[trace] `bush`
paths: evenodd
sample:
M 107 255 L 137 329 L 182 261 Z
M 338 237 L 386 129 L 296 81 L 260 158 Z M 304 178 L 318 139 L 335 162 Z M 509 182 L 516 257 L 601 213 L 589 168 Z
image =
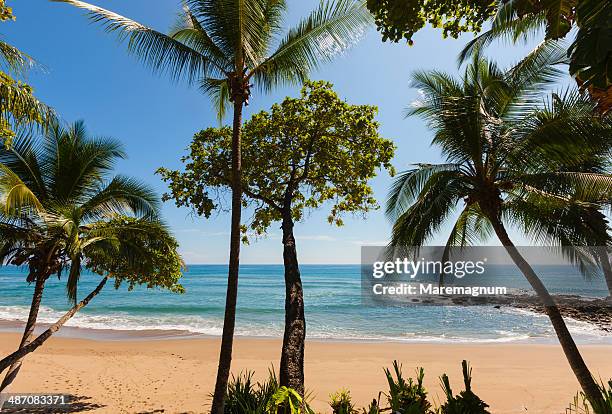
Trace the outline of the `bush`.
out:
M 386 395 L 391 411 L 403 414 L 429 414 L 431 405 L 427 400 L 427 393 L 423 385 L 424 372 L 423 368 L 418 368 L 416 383 L 409 377 L 407 382 L 403 377 L 401 365 L 397 361 L 393 361 L 393 366 L 395 378 L 389 369 L 385 368 L 384 371 L 386 375 L 389 386 L 389 393 Z
M 276 391 L 269 400 L 266 406 L 268 414 L 300 414 L 302 409 L 303 401 L 302 397 L 293 389 L 283 386 Z
M 462 361 L 463 374 L 465 389 L 458 396 L 453 396 L 453 394 L 448 376 L 444 373 L 441 377 L 441 384 L 446 396 L 447 400 L 439 409 L 440 414 L 490 414 L 490 412 L 486 410 L 489 406 L 477 396 L 473 392 L 471 389 L 471 369 L 466 360 Z
M 465 389 L 457 395 L 453 395 L 448 376 L 444 374 L 440 377 L 442 387 L 446 396 L 446 401 L 439 407 L 434 409 L 427 398 L 427 392 L 423 384 L 424 374 L 423 368 L 417 368 L 416 381 L 411 378 L 404 379 L 401 366 L 397 361 L 393 361 L 393 373 L 388 369 L 384 369 L 390 390 L 385 394 L 389 407 L 380 408 L 381 392 L 376 400 L 375 398 L 367 408 L 362 408 L 362 414 L 379 414 L 383 412 L 390 412 L 394 414 L 491 414 L 486 410 L 489 406 L 472 391 L 471 384 L 471 369 L 465 359 L 462 363 Z M 334 410 L 334 414 L 352 413 L 350 411 L 340 411 L 342 407 L 348 407 L 355 412 L 348 391 L 343 390 L 331 396 L 332 400 L 330 404 Z
M 232 377 L 228 385 L 224 409 L 224 414 L 301 414 L 303 411 L 308 414 L 312 414 L 313 412 L 296 391 L 287 387 L 279 387 L 278 381 L 273 370 L 270 370 L 267 381 L 254 383 L 253 378 L 254 373 L 250 371 Z
M 236 377 L 232 376 L 232 378 L 228 385 L 224 409 L 225 414 L 267 414 L 267 404 L 278 389 L 278 382 L 274 372 L 270 371 L 267 381 L 254 384 L 252 380 L 254 373 L 249 371 Z
M 603 397 L 604 401 L 603 403 L 593 407 L 588 401 L 584 393 L 580 392 L 575 396 L 574 400 L 566 410 L 566 414 L 612 414 L 612 380 L 609 380 L 607 385 L 603 383 L 599 387 Z
M 341 390 L 335 393 L 330 395 L 330 405 L 332 409 L 334 414 L 353 414 L 358 412 L 354 408 L 349 391 L 345 389 L 341 389 Z

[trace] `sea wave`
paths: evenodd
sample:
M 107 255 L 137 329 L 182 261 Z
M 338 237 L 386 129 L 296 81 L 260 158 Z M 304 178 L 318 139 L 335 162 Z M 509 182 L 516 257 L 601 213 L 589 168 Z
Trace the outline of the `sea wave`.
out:
M 441 343 L 505 343 L 535 341 L 551 341 L 555 339 L 554 331 L 550 328 L 541 332 L 520 332 L 516 330 L 502 329 L 486 332 L 457 333 L 407 332 L 389 335 L 382 332 L 367 332 L 326 324 L 312 324 L 308 330 L 308 337 L 317 340 L 384 341 L 402 342 Z M 75 315 L 65 326 L 69 327 L 90 330 L 97 330 L 127 332 L 156 331 L 169 331 L 210 336 L 221 336 L 223 323 L 221 318 L 192 315 L 158 314 L 145 316 L 113 311 L 106 314 L 83 313 Z M 601 331 L 594 325 L 568 318 L 567 322 L 570 330 L 579 341 L 587 343 L 612 343 L 612 334 Z M 248 337 L 281 337 L 283 332 L 282 323 L 245 322 L 239 320 L 236 327 L 236 335 Z M 22 306 L 0 306 L 0 321 L 23 323 L 27 320 L 29 308 Z M 38 319 L 41 324 L 52 324 L 65 312 L 42 306 Z M 520 309 L 509 309 L 502 310 L 507 313 L 530 317 L 540 323 L 546 323 L 544 315 Z

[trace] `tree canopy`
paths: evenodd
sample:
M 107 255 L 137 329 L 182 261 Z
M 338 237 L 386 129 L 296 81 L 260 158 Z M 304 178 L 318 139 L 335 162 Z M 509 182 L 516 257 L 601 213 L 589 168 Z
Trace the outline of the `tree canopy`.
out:
M 429 24 L 437 28 L 442 28 L 444 36 L 450 36 L 456 38 L 463 32 L 480 32 L 483 23 L 493 16 L 497 9 L 495 0 L 460 0 L 456 1 L 438 0 L 367 0 L 367 7 L 373 15 L 378 29 L 382 34 L 384 41 L 398 42 L 403 39 L 412 44 L 412 38 L 414 34 Z
M 367 180 L 375 176 L 377 168 L 386 168 L 392 175 L 394 171 L 391 162 L 394 152 L 394 143 L 378 135 L 378 124 L 374 119 L 377 109 L 369 105 L 352 105 L 342 101 L 327 82 L 306 82 L 299 98 L 287 98 L 280 104 L 274 104 L 270 112 L 262 111 L 245 123 L 243 131 L 243 175 L 244 203 L 255 207 L 249 228 L 257 234 L 263 234 L 272 222 L 280 220 L 283 212 L 290 212 L 292 220 L 301 220 L 305 210 L 316 208 L 327 202 L 332 203 L 328 219 L 331 224 L 342 225 L 342 212 L 366 212 L 378 206 Z M 185 172 L 173 171 L 161 168 L 157 171 L 168 184 L 171 192 L 163 197 L 167 200 L 174 199 L 177 205 L 191 207 L 200 215 L 209 216 L 214 209 L 222 208 L 223 192 L 228 190 L 231 182 L 231 128 L 207 128 L 196 134 L 190 148 L 190 154 L 183 158 Z

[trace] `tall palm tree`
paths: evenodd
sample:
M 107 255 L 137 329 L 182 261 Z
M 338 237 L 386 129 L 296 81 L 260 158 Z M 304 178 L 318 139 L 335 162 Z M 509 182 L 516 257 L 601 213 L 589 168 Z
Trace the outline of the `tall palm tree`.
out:
M 481 53 L 492 43 L 500 40 L 510 43 L 525 42 L 539 33 L 546 32 L 547 38 L 546 42 L 553 43 L 557 41 L 548 39 L 548 34 L 554 32 L 545 10 L 535 13 L 530 13 L 520 16 L 513 1 L 509 1 L 500 4 L 492 22 L 490 29 L 482 33 L 467 43 L 459 55 L 458 60 L 460 64 Z M 602 269 L 608 288 L 609 295 L 612 299 L 612 262 L 605 250 L 591 248 L 586 252 L 594 255 L 593 259 Z M 612 105 L 612 86 L 606 89 L 596 88 L 590 85 L 588 91 L 591 97 L 597 104 L 593 110 L 606 113 Z M 569 49 L 568 56 L 576 52 L 576 48 L 589 49 L 588 42 L 593 42 L 593 38 L 587 41 L 575 41 Z M 597 242 L 597 246 L 603 246 L 612 245 L 612 233 L 607 232 Z M 598 217 L 602 217 L 602 212 L 593 211 L 588 221 L 598 220 Z M 581 85 L 584 81 L 580 81 L 581 73 L 575 73 L 577 83 Z M 591 53 L 590 49 L 586 52 L 579 52 L 584 58 Z M 583 38 L 587 32 L 596 32 L 596 30 L 584 30 Z M 561 238 L 561 242 L 568 241 Z M 563 236 L 562 231 L 558 236 Z M 593 53 L 592 59 L 596 58 Z
M 554 301 L 533 269 L 516 248 L 507 232 L 507 225 L 518 225 L 531 233 L 549 232 L 554 219 L 546 215 L 547 210 L 572 210 L 586 216 L 585 209 L 598 209 L 612 200 L 612 177 L 609 170 L 595 164 L 588 173 L 583 170 L 585 149 L 608 154 L 612 140 L 612 122 L 593 115 L 593 104 L 575 92 L 562 97 L 555 95 L 543 105 L 540 91 L 555 78 L 557 71 L 553 65 L 563 56 L 563 51 L 551 45 L 542 45 L 539 49 L 506 73 L 493 64 L 478 58 L 468 65 L 462 78 L 458 80 L 442 72 L 425 72 L 414 74 L 413 83 L 424 95 L 408 113 L 426 118 L 435 133 L 433 143 L 441 147 L 446 164 L 423 164 L 400 175 L 391 190 L 386 213 L 393 221 L 392 246 L 422 246 L 438 231 L 455 209 L 461 207 L 459 218 L 453 226 L 451 240 L 478 238 L 491 232 L 496 235 L 541 300 L 569 363 L 581 386 L 591 402 L 601 401 L 601 395 Z M 581 233 L 571 229 L 581 223 L 565 220 L 559 223 L 568 230 Z
M 167 71 L 172 78 L 198 82 L 202 90 L 213 98 L 219 117 L 223 117 L 228 102 L 233 104 L 232 171 L 232 209 L 228 279 L 225 313 L 218 371 L 212 406 L 212 413 L 221 414 L 230 371 L 238 284 L 242 187 L 241 189 L 241 131 L 243 106 L 248 104 L 251 94 L 251 86 L 255 85 L 266 92 L 282 84 L 302 82 L 307 79 L 309 72 L 345 50 L 357 40 L 371 20 L 363 0 L 322 0 L 318 8 L 283 35 L 283 19 L 286 13 L 286 0 L 183 0 L 183 9 L 175 28 L 167 35 L 118 14 L 78 0 L 52 0 L 70 4 L 86 10 L 93 21 L 102 23 L 108 32 L 117 32 L 121 40 L 127 40 L 129 50 L 156 71 Z
M 0 150 L 0 263 L 29 266 L 28 282 L 35 284 L 29 315 L 19 347 L 24 347 L 31 341 L 47 279 L 54 274 L 60 276 L 67 270 L 67 294 L 72 301 L 76 303 L 78 282 L 81 272 L 81 267 L 96 244 L 104 242 L 107 238 L 98 233 L 100 223 L 110 221 L 118 214 L 148 219 L 156 219 L 159 207 L 158 198 L 150 188 L 126 176 L 110 176 L 115 160 L 126 157 L 118 142 L 110 139 L 90 138 L 82 122 L 76 122 L 68 129 L 55 124 L 50 127 L 44 140 L 37 140 L 28 135 L 20 136 L 11 148 Z M 5 389 L 18 373 L 21 364 L 18 360 L 9 370 L 0 388 Z

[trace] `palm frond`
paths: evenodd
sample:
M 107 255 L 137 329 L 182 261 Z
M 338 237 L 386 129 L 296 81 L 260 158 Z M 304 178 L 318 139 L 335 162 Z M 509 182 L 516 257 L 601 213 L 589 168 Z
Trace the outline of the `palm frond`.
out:
M 447 246 L 455 246 L 464 247 L 481 243 L 489 239 L 494 233 L 493 229 L 489 221 L 480 210 L 478 204 L 470 204 L 465 207 L 457 219 L 449 235 L 447 242 Z
M 108 184 L 90 197 L 81 207 L 83 213 L 83 217 L 88 220 L 98 220 L 111 218 L 115 215 L 132 215 L 151 219 L 159 216 L 159 211 L 160 207 L 158 197 L 154 190 L 148 186 L 134 179 L 122 176 L 116 176 Z
M 549 40 L 541 43 L 507 73 L 507 82 L 509 86 L 509 100 L 505 106 L 506 110 L 504 112 L 513 116 L 523 114 L 541 102 L 547 87 L 555 83 L 564 73 L 560 66 L 568 63 L 566 50 L 560 42 Z
M 0 148 L 0 163 L 15 173 L 35 195 L 41 201 L 47 199 L 47 193 L 46 184 L 44 178 L 45 174 L 44 167 L 40 165 L 39 160 L 43 159 L 44 148 L 28 131 L 20 130 L 17 136 L 14 140 L 10 148 Z
M 353 45 L 362 35 L 372 19 L 363 1 L 359 0 L 337 0 L 335 1 L 322 1 L 317 9 L 295 27 L 291 29 L 271 56 L 252 69 L 248 76 L 254 78 L 257 85 L 265 90 L 269 90 L 278 85 L 305 81 L 312 70 L 317 68 L 321 63 L 327 62 Z
M 200 88 L 206 94 L 211 97 L 213 104 L 216 109 L 217 117 L 221 124 L 227 112 L 228 105 L 230 104 L 230 91 L 227 79 L 206 78 L 201 81 Z
M 269 40 L 269 33 L 264 20 L 263 22 L 265 2 L 261 0 L 219 0 L 215 1 L 195 0 L 184 0 L 190 10 L 216 44 L 223 52 L 226 57 L 230 58 L 234 65 L 238 63 L 239 57 L 242 61 L 243 68 L 234 67 L 234 70 L 239 71 L 244 69 L 244 67 L 251 68 L 263 59 Z
M 403 214 L 410 205 L 418 198 L 427 182 L 434 174 L 445 171 L 452 171 L 457 172 L 461 171 L 460 165 L 450 163 L 448 164 L 420 164 L 417 168 L 400 173 L 395 179 L 389 192 L 386 207 L 386 215 L 392 221 L 397 219 L 399 215 Z
M 55 116 L 54 111 L 35 97 L 31 88 L 27 85 L 19 81 L 13 79 L 5 73 L 0 72 L 0 138 L 12 138 L 14 131 L 24 127 L 33 125 L 43 127 L 53 120 Z
M 66 285 L 66 291 L 68 299 L 72 304 L 76 304 L 77 300 L 77 296 L 78 284 L 80 278 L 81 272 L 81 257 L 82 256 L 78 255 L 74 257 L 73 256 Z
M 498 40 L 507 43 L 516 43 L 521 40 L 526 43 L 531 37 L 535 33 L 539 30 L 543 29 L 546 24 L 546 16 L 542 13 L 531 13 L 521 17 L 517 16 L 511 0 L 506 2 L 500 2 L 500 6 L 492 22 L 490 29 L 478 35 L 474 39 L 467 43 L 458 56 L 458 64 L 462 65 L 471 57 L 480 53 L 493 42 Z
M 41 163 L 49 166 L 53 169 L 48 174 L 47 184 L 57 200 L 64 202 L 68 200 L 79 202 L 84 198 L 88 197 L 91 192 L 95 192 L 103 180 L 112 170 L 116 161 L 127 157 L 119 140 L 108 138 L 91 138 L 88 134 L 83 121 L 78 121 L 65 128 L 58 125 L 50 129 L 46 144 L 46 150 Z
M 174 39 L 190 47 L 202 55 L 207 57 L 212 65 L 210 75 L 226 75 L 232 71 L 234 63 L 231 56 L 227 56 L 224 52 L 210 36 L 191 11 L 188 5 L 184 4 L 182 13 L 180 13 L 176 23 L 169 35 Z
M 0 59 L 4 61 L 4 66 L 7 71 L 19 76 L 23 76 L 27 70 L 35 66 L 36 64 L 35 60 L 30 56 L 11 45 L 0 40 Z
M 51 1 L 66 3 L 87 11 L 89 18 L 94 22 L 102 24 L 105 30 L 110 33 L 117 33 L 120 41 L 128 41 L 128 50 L 155 71 L 168 73 L 170 77 L 176 80 L 184 77 L 189 83 L 208 74 L 211 69 L 209 59 L 190 47 L 169 36 L 121 15 L 94 5 L 78 0 L 53 0 Z
M 453 171 L 440 171 L 429 177 L 415 202 L 403 212 L 398 211 L 398 218 L 394 221 L 390 246 L 422 246 L 431 236 L 437 232 L 455 208 L 460 200 L 465 196 L 466 182 Z
M 18 216 L 24 214 L 24 210 L 33 210 L 38 212 L 43 210 L 43 206 L 31 189 L 9 168 L 3 164 L 0 164 L 0 201 L 3 214 L 10 216 Z

